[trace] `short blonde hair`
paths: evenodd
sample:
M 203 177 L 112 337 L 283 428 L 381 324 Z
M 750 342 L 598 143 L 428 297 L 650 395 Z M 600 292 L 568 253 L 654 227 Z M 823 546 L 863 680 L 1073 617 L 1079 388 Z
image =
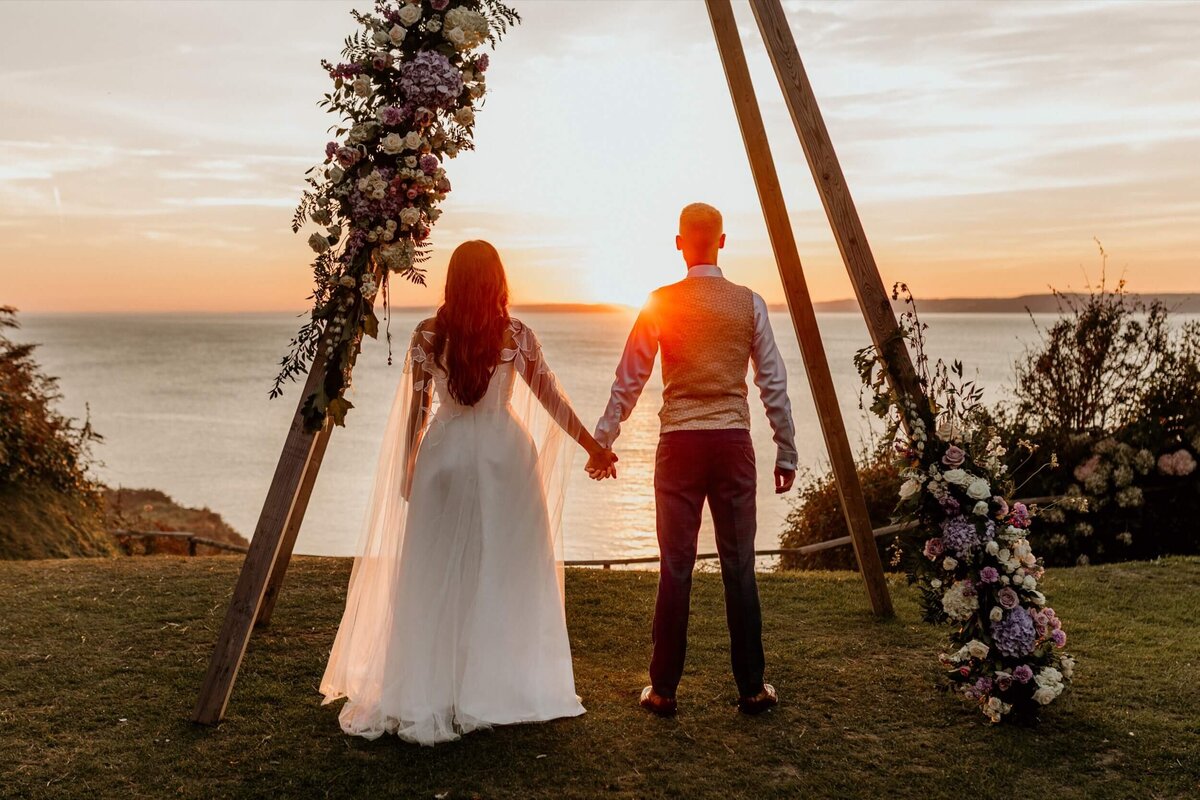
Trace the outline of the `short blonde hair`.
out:
M 702 245 L 710 244 L 716 242 L 723 233 L 723 221 L 721 213 L 713 206 L 703 203 L 693 203 L 684 207 L 680 215 L 679 226 L 679 233 L 684 239 Z

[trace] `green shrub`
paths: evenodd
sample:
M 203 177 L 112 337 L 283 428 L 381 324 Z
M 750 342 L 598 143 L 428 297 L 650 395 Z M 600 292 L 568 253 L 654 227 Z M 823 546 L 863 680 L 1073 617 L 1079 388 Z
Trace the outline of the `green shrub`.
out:
M 800 478 L 798 492 L 781 538 L 781 548 L 796 548 L 849 535 L 835 483 L 830 472 L 819 476 L 807 470 Z M 860 459 L 858 472 L 873 528 L 888 526 L 895 505 L 901 480 L 891 453 L 877 450 Z M 788 554 L 781 557 L 780 567 L 784 569 L 858 569 L 853 547 L 847 545 L 803 555 Z M 889 548 L 895 537 L 885 537 L 876 539 L 884 565 L 890 564 Z

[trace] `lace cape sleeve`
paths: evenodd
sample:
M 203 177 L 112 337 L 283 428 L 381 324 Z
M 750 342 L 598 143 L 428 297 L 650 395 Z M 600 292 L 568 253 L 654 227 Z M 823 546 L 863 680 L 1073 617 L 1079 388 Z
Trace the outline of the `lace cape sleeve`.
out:
M 539 340 L 531 328 L 515 318 L 510 323 L 508 338 L 501 350 L 501 362 L 513 362 L 514 367 L 542 405 L 558 424 L 573 438 L 578 440 L 584 429 L 569 400 L 546 361 Z

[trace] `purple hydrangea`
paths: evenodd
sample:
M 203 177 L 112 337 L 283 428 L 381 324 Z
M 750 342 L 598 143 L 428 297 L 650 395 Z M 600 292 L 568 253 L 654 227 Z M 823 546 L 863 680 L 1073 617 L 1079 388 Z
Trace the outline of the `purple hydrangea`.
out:
M 401 65 L 400 89 L 405 99 L 406 111 L 411 112 L 421 105 L 430 109 L 451 109 L 455 107 L 463 88 L 461 73 L 443 54 L 430 50 L 424 50 Z
M 994 526 L 989 520 L 982 538 L 979 532 L 975 522 L 961 515 L 949 518 L 942 523 L 942 539 L 947 550 L 955 554 L 961 562 L 970 559 L 978 547 L 984 542 L 993 538 Z
M 1013 677 L 1019 682 L 1023 684 L 1028 683 L 1033 677 L 1033 672 L 1030 666 L 1022 664 L 1017 667 L 1013 670 Z
M 991 629 L 994 646 L 1002 654 L 1012 659 L 1024 656 L 1031 652 L 1034 646 L 1036 637 L 1033 622 L 1028 612 L 1019 606 L 1006 612 L 1001 619 L 992 623 Z

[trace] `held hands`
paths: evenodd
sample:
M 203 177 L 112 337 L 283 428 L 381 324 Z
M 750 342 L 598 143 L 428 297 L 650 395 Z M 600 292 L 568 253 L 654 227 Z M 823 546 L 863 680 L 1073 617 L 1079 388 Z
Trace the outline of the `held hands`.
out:
M 606 478 L 617 478 L 617 472 L 615 464 L 619 460 L 617 456 L 611 449 L 601 448 L 590 453 L 585 469 L 589 476 L 594 480 L 600 481 Z
M 796 475 L 796 470 L 791 470 L 776 466 L 774 471 L 775 483 L 775 490 L 776 494 L 780 494 L 788 492 L 792 488 Z

